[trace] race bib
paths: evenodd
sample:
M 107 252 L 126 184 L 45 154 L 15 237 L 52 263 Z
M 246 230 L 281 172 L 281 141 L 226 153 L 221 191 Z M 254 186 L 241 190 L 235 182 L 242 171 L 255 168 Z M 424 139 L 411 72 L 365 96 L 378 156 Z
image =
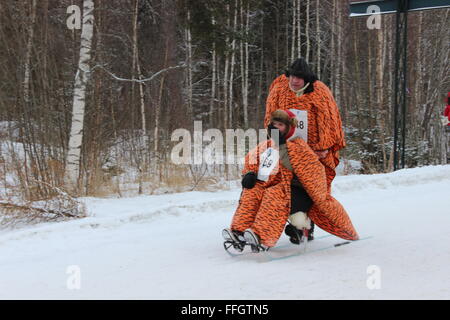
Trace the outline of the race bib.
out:
M 306 142 L 308 141 L 308 113 L 306 110 L 290 109 L 289 110 L 294 113 L 298 122 L 298 124 L 295 132 L 292 138 L 297 137 L 299 137 Z
M 260 159 L 260 165 L 259 167 L 257 179 L 263 181 L 268 181 L 270 175 L 277 165 L 279 160 L 279 151 L 273 148 L 269 148 L 261 154 Z

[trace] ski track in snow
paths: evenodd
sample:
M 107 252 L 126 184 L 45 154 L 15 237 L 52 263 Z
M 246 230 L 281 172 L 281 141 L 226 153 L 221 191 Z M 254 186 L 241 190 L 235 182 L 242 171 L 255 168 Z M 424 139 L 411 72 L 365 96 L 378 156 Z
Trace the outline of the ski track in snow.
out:
M 450 299 L 450 278 L 446 270 L 450 259 L 450 207 L 448 203 L 450 187 L 450 165 L 401 170 L 390 174 L 345 176 L 337 177 L 333 185 L 333 195 L 344 205 L 361 237 L 372 236 L 372 238 L 340 247 L 267 262 L 262 255 L 248 254 L 241 257 L 230 257 L 222 248 L 221 228 L 228 226 L 242 190 L 199 192 L 117 199 L 84 198 L 90 217 L 73 221 L 43 224 L 19 230 L 0 231 L 0 299 L 289 299 Z M 80 290 L 70 290 L 66 285 L 72 274 L 67 273 L 68 267 L 74 265 L 80 267 Z M 370 290 L 367 285 L 369 277 L 368 266 L 379 266 L 381 289 Z M 333 236 L 310 242 L 308 250 L 324 247 L 343 241 Z M 300 249 L 296 246 L 290 245 L 277 250 L 292 253 Z M 278 243 L 281 247 L 289 242 L 283 234 Z M 327 233 L 317 228 L 315 236 L 319 237 Z

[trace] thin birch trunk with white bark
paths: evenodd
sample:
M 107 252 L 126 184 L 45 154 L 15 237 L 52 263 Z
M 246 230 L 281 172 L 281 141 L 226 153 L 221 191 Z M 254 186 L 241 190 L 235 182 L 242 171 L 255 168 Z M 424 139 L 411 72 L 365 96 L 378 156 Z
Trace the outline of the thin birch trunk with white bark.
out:
M 159 132 L 161 116 L 161 110 L 163 91 L 165 83 L 165 76 L 164 74 L 161 80 L 158 97 L 158 102 L 156 106 L 155 107 L 155 117 L 154 138 L 154 149 L 155 155 L 158 155 L 159 143 L 160 141 Z M 166 41 L 166 46 L 164 62 L 164 68 L 165 68 L 168 62 L 168 38 Z
M 228 76 L 230 61 L 229 62 L 229 57 L 230 55 L 228 50 L 227 50 L 224 58 L 225 60 L 223 83 L 224 101 L 224 106 L 223 110 L 224 116 L 223 115 L 224 123 L 224 127 L 225 129 L 229 128 L 228 119 L 227 108 L 228 110 L 228 90 L 229 74 Z M 226 7 L 227 9 L 227 23 L 228 29 L 230 26 L 230 13 L 229 5 L 228 3 Z M 228 49 L 229 40 L 229 36 L 227 33 L 225 41 L 225 45 Z
M 290 62 L 291 57 L 289 54 L 289 23 L 290 23 L 288 19 L 285 19 L 285 40 L 286 38 L 285 45 L 285 57 L 286 61 L 285 65 L 287 66 Z M 289 1 L 286 1 L 286 4 L 285 9 L 287 13 L 288 11 L 289 5 Z M 277 71 L 278 69 L 279 65 L 277 63 Z M 293 18 L 294 20 L 294 17 Z
M 385 119 L 384 98 L 383 85 L 385 57 L 385 45 L 384 30 L 377 30 L 377 66 L 377 81 L 376 85 L 377 91 L 377 95 L 378 111 L 376 115 L 377 124 L 380 129 L 379 136 L 380 134 L 381 147 L 383 159 L 383 169 L 386 173 L 387 167 L 387 157 L 385 141 Z
M 334 94 L 336 88 L 336 84 L 335 79 L 336 81 L 335 70 L 335 59 L 333 58 L 335 55 L 335 51 L 336 44 L 335 46 L 336 39 L 335 41 L 336 27 L 336 23 L 334 22 L 336 17 L 336 0 L 333 0 L 332 18 L 331 29 L 331 55 L 332 57 L 330 62 L 331 66 L 330 68 L 331 70 L 331 76 L 330 74 L 331 82 L 331 89 Z
M 210 103 L 209 120 L 209 124 L 211 128 L 213 127 L 214 123 L 214 106 L 216 97 L 216 93 L 217 63 L 216 44 L 214 41 L 213 45 L 212 54 L 212 69 L 211 90 L 211 98 Z M 213 26 L 215 24 L 215 20 L 213 18 L 212 22 Z
M 310 44 L 310 0 L 307 0 L 306 17 L 306 26 L 305 30 L 306 38 L 306 61 L 310 62 L 309 61 L 311 47 Z
M 65 176 L 67 182 L 76 186 L 80 171 L 80 164 L 82 141 L 86 99 L 86 91 L 91 75 L 90 65 L 91 55 L 91 49 L 94 30 L 94 2 L 91 0 L 84 0 L 83 5 L 83 15 L 82 30 L 80 44 L 80 53 L 77 73 L 75 79 L 73 100 L 72 121 L 66 163 Z
M 28 140 L 35 140 L 30 138 L 30 134 L 31 128 L 29 119 L 31 119 L 29 115 L 31 104 L 30 94 L 31 72 L 31 63 L 33 46 L 34 38 L 34 32 L 36 20 L 36 14 L 37 0 L 33 0 L 31 8 L 31 22 L 28 28 L 28 33 L 26 53 L 25 59 L 23 87 L 24 107 L 24 112 L 23 114 L 25 122 L 24 133 Z M 27 162 L 27 155 L 30 154 L 30 158 L 33 158 L 32 149 L 27 143 L 23 143 L 22 145 L 24 152 L 25 158 L 25 162 Z M 28 190 L 28 179 L 23 179 L 25 185 L 25 189 Z M 27 178 L 29 176 L 28 171 L 28 166 L 25 166 L 25 172 Z
M 33 0 L 32 4 L 31 13 L 31 24 L 28 30 L 27 48 L 26 52 L 25 65 L 25 72 L 23 84 L 24 94 L 24 99 L 27 104 L 30 102 L 30 90 L 31 68 L 31 63 L 32 47 L 34 39 L 34 33 L 36 18 L 36 12 L 37 0 Z
M 236 58 L 236 40 L 234 36 L 233 35 L 232 47 L 231 60 L 230 71 L 229 92 L 229 108 L 228 106 L 229 112 L 228 114 L 229 118 L 229 125 L 233 127 L 233 93 L 234 85 L 233 87 L 234 77 L 234 70 L 236 63 L 235 64 Z M 235 3 L 234 15 L 233 26 L 233 34 L 236 34 L 237 24 L 237 9 L 238 1 L 236 0 Z
M 134 56 L 133 66 L 135 66 L 139 81 L 143 79 L 143 74 L 142 76 L 140 61 L 139 57 L 138 42 L 138 25 L 137 27 L 139 8 L 139 0 L 136 0 L 135 7 L 133 27 L 133 58 Z M 139 91 L 140 105 L 141 121 L 141 125 L 143 140 L 143 146 L 147 147 L 148 140 L 146 122 L 145 98 L 144 90 L 144 86 L 143 82 L 139 82 Z M 134 68 L 133 70 L 133 80 L 134 78 Z
M 190 28 L 191 18 L 191 14 L 189 10 L 187 13 L 188 25 L 185 30 L 186 43 L 187 61 L 188 65 L 187 70 L 187 79 L 188 85 L 187 83 L 188 95 L 188 112 L 189 116 L 193 116 L 193 73 L 192 50 L 192 37 Z
M 292 39 L 291 44 L 292 42 L 291 49 L 291 55 L 290 60 L 293 61 L 294 61 L 295 57 L 295 52 L 296 40 L 295 42 L 296 37 L 297 15 L 297 1 L 294 1 L 293 3 L 292 18 L 292 31 L 291 35 Z
M 342 73 L 341 66 L 343 61 L 342 58 L 342 46 L 343 48 L 342 41 L 342 15 L 341 11 L 340 1 L 336 1 L 337 23 L 337 37 L 336 41 L 337 51 L 337 55 L 335 67 L 335 71 L 336 79 L 335 77 L 336 84 L 334 93 L 337 104 L 340 105 L 341 103 L 341 96 L 340 92 L 341 88 L 341 81 Z
M 245 42 L 241 41 L 241 67 L 242 89 L 243 106 L 244 120 L 244 124 L 245 128 L 248 128 L 248 84 L 249 62 L 249 46 L 248 42 L 249 30 L 249 15 L 250 15 L 248 2 L 247 7 L 244 14 L 244 9 L 241 4 L 241 21 L 244 25 L 244 17 L 245 15 L 245 23 L 244 30 Z

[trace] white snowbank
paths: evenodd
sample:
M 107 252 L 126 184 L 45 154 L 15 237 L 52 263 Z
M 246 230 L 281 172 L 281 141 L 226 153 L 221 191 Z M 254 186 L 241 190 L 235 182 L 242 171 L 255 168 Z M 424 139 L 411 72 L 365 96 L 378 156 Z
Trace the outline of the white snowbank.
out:
M 90 212 L 89 217 L 80 220 L 34 226 L 22 230 L 2 231 L 0 238 L 0 299 L 297 299 L 450 299 L 450 280 L 446 266 L 450 260 L 449 242 L 450 208 L 448 203 L 450 187 L 450 165 L 402 170 L 388 174 L 337 177 L 333 187 L 334 194 L 347 210 L 359 234 L 372 238 L 345 246 L 261 264 L 256 254 L 233 259 L 223 251 L 220 230 L 229 225 L 241 191 L 195 192 L 117 199 L 84 198 Z M 332 245 L 340 240 L 334 237 L 313 240 L 307 247 L 311 249 Z M 73 265 L 80 270 L 80 287 L 74 290 L 69 285 Z M 374 289 L 368 285 L 374 265 L 380 272 L 380 288 Z M 283 235 L 277 245 L 288 250 L 298 250 Z M 318 228 L 315 232 L 316 238 L 326 234 Z
M 241 190 L 236 188 L 232 190 L 213 192 L 191 192 L 123 198 L 82 198 L 88 210 L 88 217 L 82 219 L 56 223 L 44 223 L 19 230 L 9 230 L 0 235 L 0 244 L 12 240 L 22 239 L 40 233 L 62 232 L 75 228 L 115 228 L 131 222 L 150 222 L 157 219 L 162 219 L 166 216 L 179 216 L 183 214 L 195 212 L 213 212 L 217 210 L 237 206 Z M 337 176 L 332 184 L 332 194 L 337 197 L 353 192 L 370 191 L 370 189 L 389 189 L 398 186 L 410 186 L 442 181 L 450 181 L 450 165 L 442 165 L 400 170 L 396 172 L 384 174 Z
M 332 186 L 333 192 L 340 193 L 359 191 L 365 189 L 377 188 L 382 189 L 392 188 L 398 186 L 407 186 L 418 185 L 426 183 L 450 180 L 450 165 L 439 165 L 435 166 L 430 166 L 419 168 L 403 169 L 392 173 L 369 175 L 361 175 L 337 176 Z

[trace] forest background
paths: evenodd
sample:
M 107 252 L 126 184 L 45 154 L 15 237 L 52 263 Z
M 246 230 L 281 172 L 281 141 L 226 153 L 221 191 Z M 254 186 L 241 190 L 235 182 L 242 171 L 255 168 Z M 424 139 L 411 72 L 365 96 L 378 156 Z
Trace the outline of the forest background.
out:
M 65 203 L 57 209 L 32 205 L 36 213 L 73 213 L 73 196 L 101 196 L 156 193 L 220 188 L 240 176 L 240 166 L 232 164 L 173 164 L 171 152 L 176 142 L 170 138 L 175 129 L 184 128 L 193 133 L 195 121 L 201 121 L 203 129 L 262 129 L 269 85 L 296 58 L 305 57 L 320 79 L 330 87 L 339 105 L 348 146 L 341 153 L 342 160 L 360 163 L 359 173 L 390 172 L 393 168 L 393 98 L 395 59 L 395 14 L 382 15 L 379 29 L 368 29 L 367 17 L 350 18 L 349 1 L 327 0 L 55 0 L 9 0 L 0 2 L 0 164 L 1 206 L 6 213 L 31 207 L 30 203 L 59 197 Z M 414 12 L 409 13 L 408 46 L 406 167 L 412 167 L 445 163 L 445 139 L 441 117 L 450 83 L 449 68 L 449 9 Z

